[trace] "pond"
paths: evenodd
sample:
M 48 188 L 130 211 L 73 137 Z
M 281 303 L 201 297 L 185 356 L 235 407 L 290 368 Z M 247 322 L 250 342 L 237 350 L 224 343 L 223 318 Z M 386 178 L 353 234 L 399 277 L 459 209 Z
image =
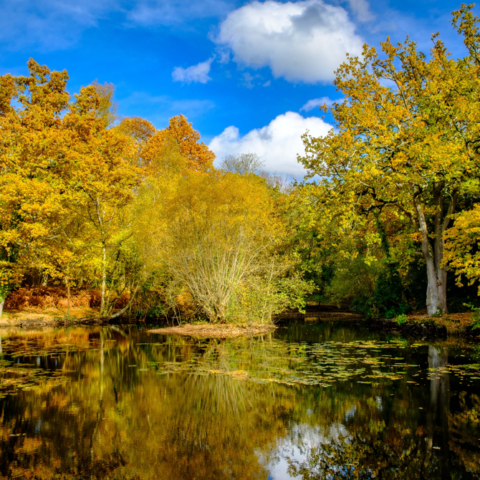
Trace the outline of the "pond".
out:
M 409 340 L 345 323 L 326 323 L 289 325 L 266 336 L 248 339 L 198 340 L 153 334 L 139 327 L 71 327 L 38 332 L 2 332 L 0 355 L 0 478 L 53 479 L 275 479 L 461 479 L 480 478 L 480 347 L 457 340 Z

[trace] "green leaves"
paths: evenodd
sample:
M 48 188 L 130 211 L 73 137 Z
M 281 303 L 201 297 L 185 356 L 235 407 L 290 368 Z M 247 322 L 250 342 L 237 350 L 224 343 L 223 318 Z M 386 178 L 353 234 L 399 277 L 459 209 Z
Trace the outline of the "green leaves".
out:
M 344 96 L 344 101 L 330 108 L 336 126 L 327 136 L 316 138 L 306 135 L 304 139 L 307 155 L 298 159 L 308 171 L 307 179 L 317 179 L 304 190 L 305 202 L 317 205 L 316 228 L 322 227 L 325 246 L 343 255 L 343 235 L 351 237 L 351 251 L 379 260 L 390 257 L 406 270 L 416 256 L 412 246 L 424 257 L 428 281 L 427 306 L 430 315 L 447 310 L 446 295 L 446 274 L 443 256 L 444 235 L 463 195 L 467 192 L 478 199 L 480 191 L 472 180 L 480 178 L 477 147 L 480 136 L 480 76 L 478 19 L 471 14 L 471 7 L 463 6 L 454 16 L 454 22 L 470 51 L 468 56 L 453 61 L 442 42 L 434 37 L 434 45 L 429 56 L 417 50 L 416 44 L 410 40 L 394 45 L 388 40 L 381 44 L 382 56 L 366 45 L 363 60 L 352 56 L 337 70 L 335 84 Z M 451 265 L 478 279 L 478 261 L 450 256 Z M 383 230 L 392 247 L 389 252 L 381 251 L 377 234 Z M 466 240 L 455 243 L 457 228 L 450 233 L 451 248 L 466 252 Z

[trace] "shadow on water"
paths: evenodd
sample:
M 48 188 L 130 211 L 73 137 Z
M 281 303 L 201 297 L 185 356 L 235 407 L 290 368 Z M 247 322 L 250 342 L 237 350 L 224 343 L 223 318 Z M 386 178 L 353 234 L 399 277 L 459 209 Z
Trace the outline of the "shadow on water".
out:
M 295 323 L 262 338 L 200 341 L 149 334 L 134 327 L 101 327 L 60 329 L 44 332 L 2 334 L 0 367 L 0 478 L 55 479 L 266 479 L 457 479 L 480 478 L 480 400 L 479 349 L 456 340 L 423 343 L 388 337 L 346 324 L 323 323 L 307 325 Z M 13 372 L 23 379 L 12 381 Z

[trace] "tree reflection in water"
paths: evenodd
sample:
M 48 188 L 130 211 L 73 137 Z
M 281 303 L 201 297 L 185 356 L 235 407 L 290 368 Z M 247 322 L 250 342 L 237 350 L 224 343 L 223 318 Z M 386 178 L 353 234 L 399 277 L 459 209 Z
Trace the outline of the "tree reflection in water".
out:
M 393 400 L 386 390 L 377 399 L 377 404 L 384 408 L 376 408 L 373 402 L 363 399 L 359 402 L 354 415 L 344 419 L 344 427 L 348 433 L 339 439 L 327 439 L 320 444 L 306 449 L 306 458 L 302 461 L 289 459 L 289 473 L 304 480 L 333 479 L 433 479 L 480 478 L 480 458 L 478 444 L 480 437 L 479 423 L 480 411 L 479 396 L 472 395 L 472 406 L 468 407 L 465 401 L 467 393 L 462 391 L 460 410 L 454 414 L 450 410 L 450 390 L 449 373 L 443 372 L 431 377 L 429 388 L 429 401 L 424 425 L 422 416 L 415 412 L 422 411 L 424 407 L 416 407 L 414 402 L 405 403 L 402 392 L 398 392 Z M 448 348 L 428 346 L 428 368 L 437 368 L 446 366 L 448 362 Z M 454 434 L 449 438 L 451 429 Z
M 213 341 L 199 345 L 191 341 L 166 338 L 162 345 L 138 345 L 153 340 L 144 334 L 108 328 L 71 330 L 67 341 L 78 346 L 58 356 L 56 370 L 44 359 L 54 372 L 70 376 L 70 382 L 52 387 L 48 381 L 35 391 L 21 391 L 0 401 L 0 478 L 137 479 L 189 480 L 194 479 L 267 479 L 275 467 L 287 463 L 289 475 L 305 479 L 357 479 L 480 478 L 479 427 L 480 398 L 472 393 L 452 396 L 450 375 L 444 371 L 419 386 L 403 382 L 383 382 L 374 387 L 352 381 L 340 382 L 329 388 L 291 387 L 273 383 L 257 383 L 245 380 L 237 370 L 254 349 L 266 349 L 269 340 L 237 343 Z M 191 362 L 200 357 L 218 366 L 218 373 L 165 374 L 155 366 L 163 362 Z M 430 367 L 444 367 L 452 355 L 447 345 L 437 344 L 425 348 L 415 361 Z M 31 350 L 65 341 L 65 331 L 27 341 Z M 406 362 L 413 362 L 416 354 L 404 351 Z M 329 339 L 335 342 L 335 331 L 328 326 Z M 35 362 L 36 358 L 26 356 L 21 362 Z M 10 341 L 4 338 L 4 354 Z M 260 371 L 265 367 L 260 363 L 254 367 Z M 296 458 L 286 451 L 297 452 Z

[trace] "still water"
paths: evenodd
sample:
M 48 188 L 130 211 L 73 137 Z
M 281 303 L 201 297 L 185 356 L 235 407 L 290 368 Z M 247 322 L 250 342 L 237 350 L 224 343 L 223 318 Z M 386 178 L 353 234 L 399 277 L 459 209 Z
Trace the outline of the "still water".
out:
M 379 334 L 352 325 L 326 322 L 312 325 L 294 324 L 255 339 L 197 340 L 152 334 L 138 327 L 75 327 L 38 332 L 2 332 L 0 349 L 0 478 L 53 479 L 273 479 L 461 479 L 480 478 L 480 347 L 454 339 L 444 341 L 410 340 Z

